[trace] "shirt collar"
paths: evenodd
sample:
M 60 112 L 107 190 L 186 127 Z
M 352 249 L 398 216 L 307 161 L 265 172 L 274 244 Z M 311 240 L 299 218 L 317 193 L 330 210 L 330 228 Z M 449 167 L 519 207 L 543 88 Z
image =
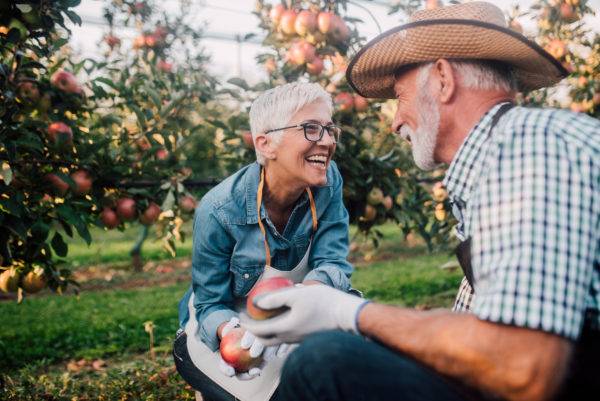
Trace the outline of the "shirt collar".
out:
M 452 199 L 458 198 L 464 202 L 468 202 L 478 168 L 483 160 L 484 156 L 483 148 L 489 138 L 488 133 L 490 129 L 492 121 L 497 111 L 504 103 L 498 103 L 490 108 L 481 118 L 471 130 L 459 148 L 450 165 L 443 181 L 444 186 Z

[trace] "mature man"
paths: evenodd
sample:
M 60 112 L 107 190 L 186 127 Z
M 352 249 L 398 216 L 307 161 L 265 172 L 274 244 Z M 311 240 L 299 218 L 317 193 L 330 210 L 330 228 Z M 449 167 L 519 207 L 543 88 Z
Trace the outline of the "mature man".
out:
M 444 182 L 453 203 L 453 211 L 459 222 L 455 231 L 461 242 L 456 252 L 465 274 L 453 311 L 420 311 L 377 304 L 322 286 L 297 287 L 266 294 L 256 300 L 257 306 L 268 309 L 288 305 L 288 312 L 262 323 L 243 318 L 243 324 L 268 344 L 299 341 L 313 333 L 328 330 L 308 337 L 286 361 L 277 399 L 334 400 L 435 400 L 508 399 L 512 400 L 597 399 L 600 387 L 600 121 L 567 111 L 522 108 L 512 104 L 517 91 L 553 85 L 567 74 L 561 65 L 537 45 L 506 28 L 503 12 L 489 3 L 473 2 L 414 13 L 411 22 L 384 33 L 365 46 L 352 60 L 347 71 L 348 82 L 364 97 L 396 98 L 398 105 L 392 128 L 411 143 L 416 164 L 426 170 L 442 162 L 450 165 Z

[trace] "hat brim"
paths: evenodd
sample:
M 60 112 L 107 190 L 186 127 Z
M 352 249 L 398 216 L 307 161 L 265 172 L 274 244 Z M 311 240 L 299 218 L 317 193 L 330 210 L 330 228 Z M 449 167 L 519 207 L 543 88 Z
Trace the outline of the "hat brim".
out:
M 553 85 L 569 74 L 562 64 L 538 45 L 518 33 L 506 28 L 490 23 L 473 20 L 457 19 L 436 19 L 408 23 L 384 32 L 365 45 L 350 62 L 346 72 L 347 80 L 354 90 L 363 97 L 374 98 L 394 98 L 394 74 L 400 67 L 441 59 L 471 59 L 494 60 L 505 62 L 512 67 L 521 91 L 527 91 Z

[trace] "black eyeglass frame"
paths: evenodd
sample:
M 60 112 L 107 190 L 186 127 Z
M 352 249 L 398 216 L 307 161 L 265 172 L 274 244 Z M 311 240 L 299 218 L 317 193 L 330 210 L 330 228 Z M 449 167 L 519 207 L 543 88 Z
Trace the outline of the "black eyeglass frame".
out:
M 339 135 L 337 141 L 334 136 L 332 139 L 335 144 L 339 143 L 341 138 L 342 130 L 338 125 L 332 124 L 327 125 L 323 125 L 317 122 L 308 122 L 276 129 L 273 129 L 265 131 L 265 135 L 270 133 L 287 129 L 296 128 L 302 127 L 304 133 L 305 139 L 311 142 L 319 142 L 322 138 L 326 128 L 329 135 L 330 133 L 330 127 L 334 127 L 339 129 Z M 318 139 L 314 140 L 308 138 L 306 130 L 306 126 L 310 125 L 320 125 L 321 129 Z

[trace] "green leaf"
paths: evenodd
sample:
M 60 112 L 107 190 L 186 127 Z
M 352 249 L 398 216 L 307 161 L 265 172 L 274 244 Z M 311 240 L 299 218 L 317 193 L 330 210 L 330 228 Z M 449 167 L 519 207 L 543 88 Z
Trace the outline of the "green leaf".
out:
M 18 235 L 24 239 L 27 237 L 27 228 L 24 223 L 21 219 L 12 215 L 7 215 L 5 221 L 5 226 L 11 231 Z
M 80 220 L 76 227 L 78 233 L 86 242 L 88 246 L 91 244 L 92 240 L 87 224 L 84 220 Z
M 50 229 L 48 225 L 38 220 L 37 222 L 33 224 L 30 228 L 30 232 L 32 236 L 36 243 L 37 242 L 43 243 L 46 239 L 48 235 Z
M 128 104 L 128 107 L 132 110 L 133 110 L 137 117 L 137 120 L 138 124 L 142 130 L 146 130 L 146 118 L 144 114 L 138 106 L 134 104 Z
M 51 242 L 52 247 L 57 255 L 61 257 L 66 257 L 68 252 L 68 246 L 64 241 L 61 234 L 57 232 L 56 232 Z
M 8 213 L 17 217 L 21 217 L 24 205 L 14 198 L 15 197 L 7 198 L 2 197 L 0 200 L 0 208 L 3 212 Z
M 230 79 L 226 82 L 235 85 L 245 90 L 249 90 L 249 87 L 245 80 L 242 79 L 237 77 L 235 77 Z
M 172 210 L 175 204 L 175 198 L 172 190 L 170 190 L 164 200 L 161 206 L 161 210 L 163 211 Z
M 229 127 L 222 122 L 218 120 L 207 120 L 208 123 L 218 128 L 221 128 L 225 130 L 228 130 Z
M 153 89 L 149 87 L 145 86 L 141 86 L 140 88 L 148 94 L 157 108 L 160 110 L 161 106 L 162 106 L 162 101 L 160 95 Z
M 117 90 L 117 87 L 113 81 L 107 78 L 101 77 L 99 77 L 94 80 L 103 83 L 116 90 Z
M 68 10 L 66 10 L 65 13 L 74 24 L 81 26 L 82 24 L 81 16 L 80 18 L 79 15 L 72 11 Z
M 11 180 L 12 182 L 13 175 L 12 170 L 9 163 L 5 162 L 2 162 L 2 164 L 0 168 L 0 172 L 2 175 L 4 182 L 6 185 L 10 185 Z

